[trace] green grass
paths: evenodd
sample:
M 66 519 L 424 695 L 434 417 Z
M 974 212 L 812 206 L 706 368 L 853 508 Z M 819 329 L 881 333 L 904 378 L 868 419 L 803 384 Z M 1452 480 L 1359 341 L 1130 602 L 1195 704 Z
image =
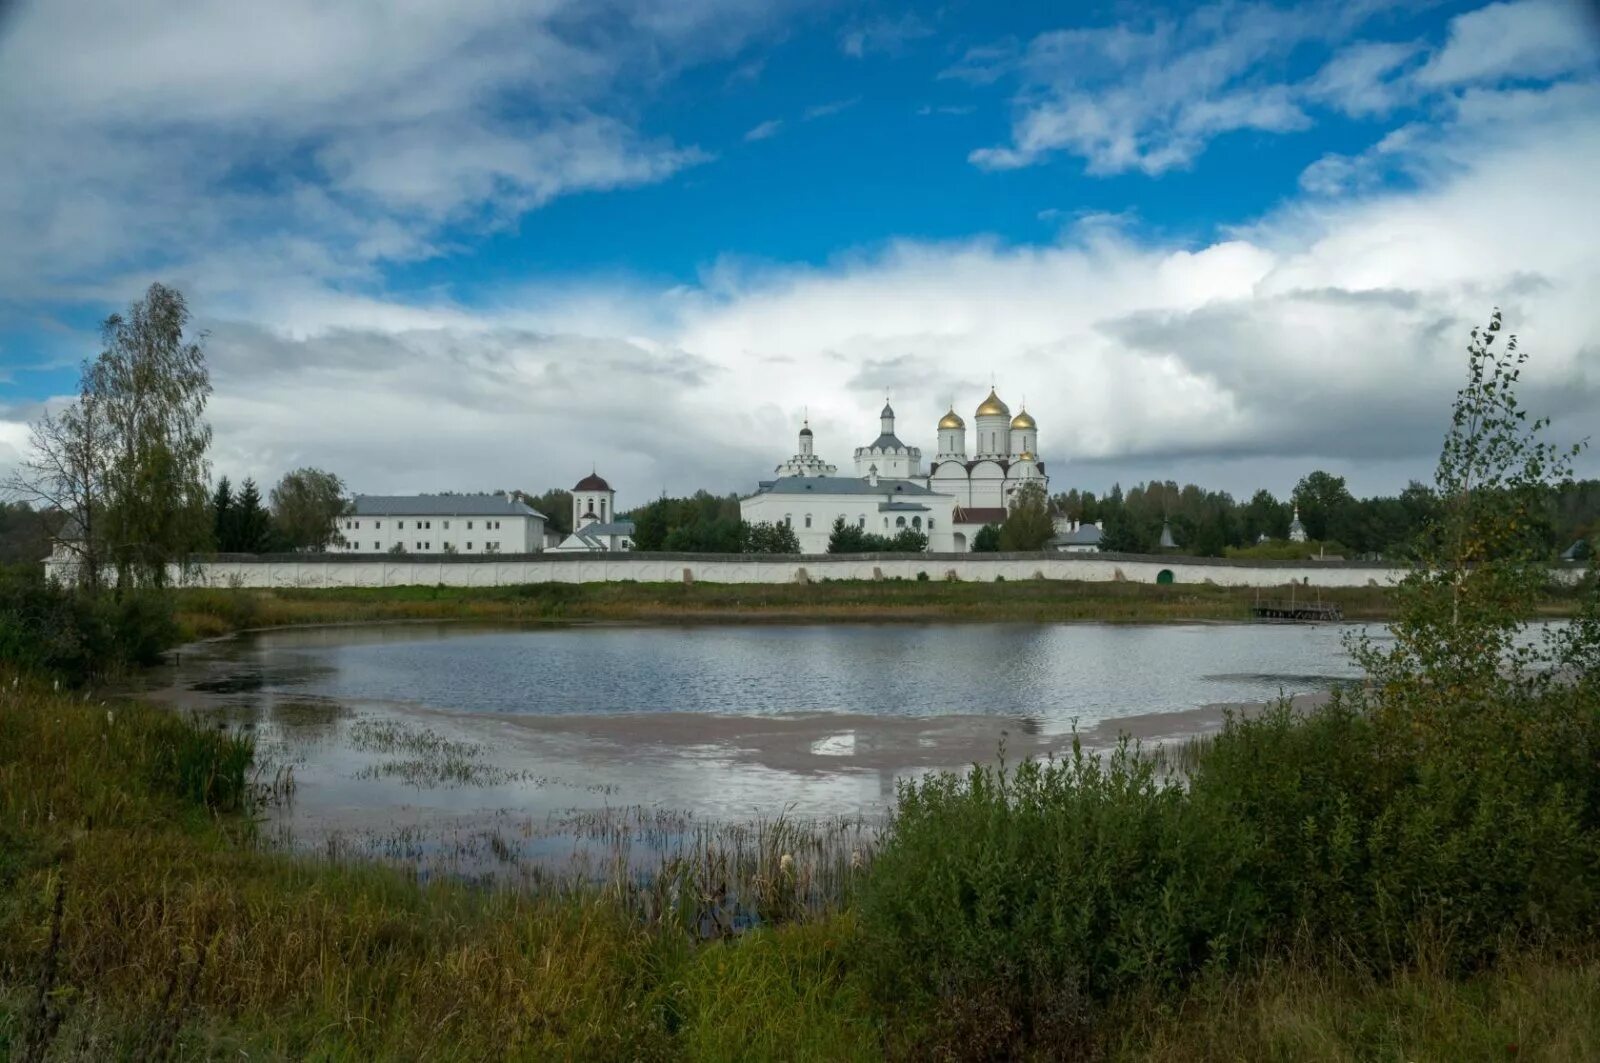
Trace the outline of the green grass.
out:
M 419 620 L 688 622 L 947 621 L 1241 621 L 1249 619 L 1254 590 L 1205 586 L 1024 580 L 982 584 L 891 580 L 749 585 L 654 583 L 537 584 L 495 588 L 422 587 L 248 590 L 184 590 L 177 594 L 178 617 L 190 637 L 208 637 L 250 627 Z M 1387 590 L 1373 587 L 1322 590 L 1323 600 L 1338 603 L 1350 620 L 1386 617 L 1390 601 Z M 1557 600 L 1550 608 L 1559 613 L 1565 606 Z

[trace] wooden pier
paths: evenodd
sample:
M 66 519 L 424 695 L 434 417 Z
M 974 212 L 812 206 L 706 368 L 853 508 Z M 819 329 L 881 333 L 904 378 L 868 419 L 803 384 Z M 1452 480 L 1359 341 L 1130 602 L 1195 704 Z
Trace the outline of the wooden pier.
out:
M 1343 619 L 1342 611 L 1337 604 L 1321 602 L 1320 593 L 1314 601 L 1297 600 L 1292 589 L 1289 599 L 1262 600 L 1258 594 L 1251 610 L 1256 619 L 1263 620 L 1306 622 L 1337 622 Z

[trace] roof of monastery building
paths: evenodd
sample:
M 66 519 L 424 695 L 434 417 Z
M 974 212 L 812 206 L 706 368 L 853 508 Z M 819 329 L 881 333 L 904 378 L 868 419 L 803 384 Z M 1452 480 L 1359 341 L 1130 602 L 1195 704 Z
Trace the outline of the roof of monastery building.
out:
M 571 490 L 576 491 L 611 491 L 612 489 L 606 480 L 592 472 L 577 483 Z
M 959 524 L 978 524 L 1003 523 L 1009 514 L 1005 507 L 957 507 L 954 512 L 954 521 Z
M 393 517 L 414 516 L 449 516 L 536 517 L 546 519 L 544 515 L 513 496 L 502 494 L 469 494 L 462 495 L 377 496 L 357 494 L 352 503 L 351 516 Z
M 803 477 L 785 477 L 774 480 L 762 481 L 758 484 L 758 493 L 787 494 L 847 494 L 874 495 L 897 494 L 923 496 L 939 493 L 911 481 L 883 478 L 875 485 L 862 478 L 833 476 L 807 476 Z

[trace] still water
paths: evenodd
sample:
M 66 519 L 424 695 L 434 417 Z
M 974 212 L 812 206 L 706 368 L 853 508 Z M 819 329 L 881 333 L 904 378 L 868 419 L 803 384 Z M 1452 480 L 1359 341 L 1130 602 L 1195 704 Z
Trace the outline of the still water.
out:
M 1089 745 L 1110 745 L 1123 730 L 1149 742 L 1204 732 L 1220 725 L 1220 707 L 1321 692 L 1356 676 L 1343 639 L 1361 628 L 1330 625 L 810 625 L 483 627 L 452 623 L 268 631 L 187 648 L 148 677 L 144 694 L 255 733 L 264 781 L 293 777 L 293 796 L 272 811 L 272 828 L 291 846 L 395 856 L 422 862 L 482 845 L 536 858 L 573 850 L 584 825 L 625 815 L 634 822 L 733 822 L 777 816 L 873 817 L 890 806 L 899 777 L 992 759 L 1003 743 L 1011 760 L 1069 748 L 1075 728 Z

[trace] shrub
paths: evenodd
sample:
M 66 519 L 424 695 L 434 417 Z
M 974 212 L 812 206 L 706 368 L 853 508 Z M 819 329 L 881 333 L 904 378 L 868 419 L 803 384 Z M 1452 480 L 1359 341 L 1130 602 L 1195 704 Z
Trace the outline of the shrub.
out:
M 890 1008 L 906 1004 L 951 1018 L 940 1036 L 952 1044 L 995 1043 L 995 1055 L 1062 1038 L 1067 1015 L 1081 1018 L 1122 993 L 1167 992 L 1209 971 L 1233 972 L 1306 941 L 1383 972 L 1426 956 L 1453 974 L 1492 959 L 1508 941 L 1593 938 L 1590 914 L 1600 899 L 1600 710 L 1573 691 L 1461 721 L 1450 743 L 1421 742 L 1393 716 L 1357 700 L 1341 700 L 1302 719 L 1285 704 L 1255 720 L 1231 720 L 1221 734 L 1191 749 L 1186 780 L 1168 778 L 1162 761 L 1125 745 L 1104 760 L 1077 750 L 1066 760 L 937 775 L 902 785 L 894 825 L 862 897 L 865 952 Z
M 135 590 L 118 597 L 107 595 L 95 597 L 50 582 L 35 568 L 0 569 L 0 660 L 21 670 L 54 675 L 72 682 L 156 661 L 161 652 L 179 640 L 170 597 L 165 591 Z

